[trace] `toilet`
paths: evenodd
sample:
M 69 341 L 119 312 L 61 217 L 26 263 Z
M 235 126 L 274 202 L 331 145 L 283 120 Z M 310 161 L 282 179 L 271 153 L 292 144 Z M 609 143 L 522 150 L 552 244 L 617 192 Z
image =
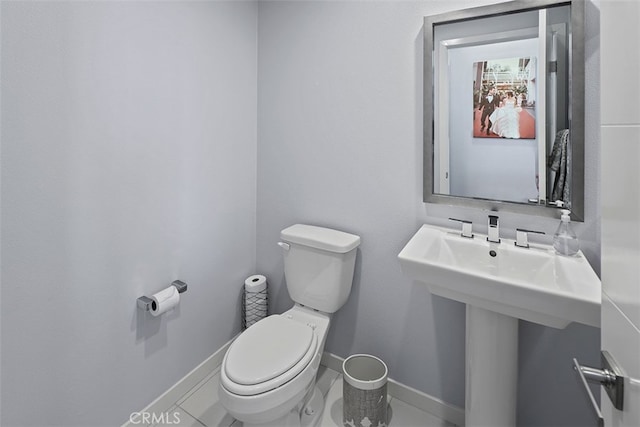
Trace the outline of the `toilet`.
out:
M 286 285 L 295 306 L 282 314 L 272 315 L 254 324 L 237 337 L 227 350 L 220 369 L 219 401 L 229 414 L 243 422 L 244 426 L 310 427 L 318 425 L 324 406 L 324 399 L 315 382 L 332 314 L 342 307 L 350 294 L 353 278 L 357 248 L 361 242 L 359 236 L 327 228 L 301 224 L 295 224 L 281 231 L 279 246 L 283 250 Z

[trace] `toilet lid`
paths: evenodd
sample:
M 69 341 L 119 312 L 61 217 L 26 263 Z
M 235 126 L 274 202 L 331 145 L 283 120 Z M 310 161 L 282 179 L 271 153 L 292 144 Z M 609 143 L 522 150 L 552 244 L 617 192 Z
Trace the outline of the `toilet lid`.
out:
M 297 364 L 308 353 L 312 344 L 314 334 L 311 327 L 279 315 L 274 315 L 261 320 L 250 327 L 233 342 L 227 353 L 225 371 L 227 377 L 235 383 L 241 385 L 254 385 L 268 381 L 285 373 Z

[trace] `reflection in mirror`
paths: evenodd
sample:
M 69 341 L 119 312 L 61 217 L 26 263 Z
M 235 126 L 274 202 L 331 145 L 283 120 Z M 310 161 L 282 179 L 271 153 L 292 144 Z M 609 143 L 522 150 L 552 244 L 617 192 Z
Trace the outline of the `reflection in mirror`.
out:
M 459 11 L 425 18 L 425 202 L 467 205 L 552 216 L 560 202 L 572 209 L 575 219 L 582 219 L 583 191 L 583 172 L 584 60 L 582 32 L 582 7 L 571 2 L 541 1 L 518 1 Z

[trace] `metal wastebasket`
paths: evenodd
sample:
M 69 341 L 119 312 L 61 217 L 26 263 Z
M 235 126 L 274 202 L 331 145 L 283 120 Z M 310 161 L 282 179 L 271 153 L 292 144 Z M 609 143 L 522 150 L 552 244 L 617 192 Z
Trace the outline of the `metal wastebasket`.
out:
M 387 386 L 388 370 L 386 364 L 380 359 L 374 356 L 366 354 L 354 354 L 343 361 L 343 425 L 358 426 L 387 427 Z

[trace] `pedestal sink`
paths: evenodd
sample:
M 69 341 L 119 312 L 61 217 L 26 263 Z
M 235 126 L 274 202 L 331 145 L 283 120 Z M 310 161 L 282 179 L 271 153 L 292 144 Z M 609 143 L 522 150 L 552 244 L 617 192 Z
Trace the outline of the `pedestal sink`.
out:
M 600 281 L 582 253 L 571 256 L 557 255 L 551 246 L 531 244 L 528 249 L 515 246 L 513 240 L 502 239 L 501 243 L 488 243 L 485 235 L 476 234 L 474 238 L 463 238 L 459 231 L 425 224 L 417 231 L 398 256 L 403 272 L 412 279 L 424 283 L 432 294 L 466 303 L 466 383 L 465 426 L 515 426 L 516 405 L 518 318 L 547 326 L 562 329 L 573 322 L 600 327 Z

